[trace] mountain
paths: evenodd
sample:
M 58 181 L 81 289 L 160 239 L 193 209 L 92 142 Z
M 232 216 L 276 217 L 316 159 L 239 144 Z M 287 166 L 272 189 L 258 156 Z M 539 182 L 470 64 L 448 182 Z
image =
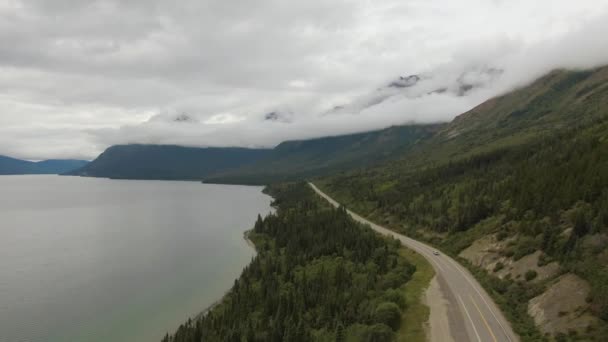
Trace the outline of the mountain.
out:
M 264 116 L 264 121 L 271 122 L 289 123 L 292 122 L 294 114 L 291 111 L 287 110 L 276 110 L 266 113 Z
M 457 97 L 467 96 L 472 92 L 491 85 L 502 76 L 503 71 L 499 69 L 487 67 L 473 67 L 462 71 L 454 72 L 440 71 L 404 76 L 400 76 L 384 85 L 379 87 L 373 91 L 354 98 L 350 102 L 335 106 L 330 110 L 325 112 L 325 115 L 342 114 L 356 114 L 382 104 L 387 101 L 400 98 L 404 98 L 415 99 L 436 94 L 446 94 Z
M 377 131 L 323 138 L 284 142 L 272 149 L 220 148 L 201 148 L 155 145 L 119 145 L 110 147 L 96 159 L 84 167 L 71 173 L 73 175 L 115 178 L 142 179 L 193 179 L 216 183 L 260 184 L 320 175 L 376 163 L 398 155 L 411 146 L 431 136 L 440 129 L 443 125 L 422 125 L 397 126 Z
M 604 108 L 608 108 L 608 66 L 591 70 L 556 70 L 526 86 L 503 95 L 491 99 L 460 115 L 444 126 L 433 136 L 422 144 L 418 144 L 407 150 L 392 162 L 390 167 L 384 167 L 383 172 L 389 169 L 400 174 L 432 165 L 441 164 L 498 149 L 521 145 L 564 129 L 578 125 L 589 124 L 606 115 Z M 368 172 L 374 172 L 372 167 Z
M 88 161 L 80 160 L 48 160 L 37 162 L 26 161 L 5 156 L 0 156 L 0 175 L 38 174 L 61 174 L 82 167 L 88 163 Z
M 205 148 L 185 147 L 170 145 L 145 145 L 133 144 L 131 145 L 118 145 L 110 147 L 89 164 L 80 169 L 70 172 L 70 175 L 75 175 L 124 179 L 164 179 L 201 180 L 210 174 L 225 170 L 244 166 L 267 156 L 270 150 L 264 149 L 230 148 Z
M 412 146 L 430 137 L 443 126 L 439 124 L 417 125 L 395 126 L 376 131 L 322 138 L 284 142 L 275 147 L 266 157 L 254 163 L 244 167 L 215 174 L 206 178 L 206 182 L 261 184 L 287 180 L 293 180 L 372 165 L 399 155 Z
M 477 152 L 494 148 L 514 145 L 535 139 L 540 134 L 548 134 L 568 127 L 592 122 L 598 118 L 604 117 L 606 113 L 604 109 L 608 103 L 608 66 L 599 69 L 578 71 L 556 70 L 541 78 L 528 86 L 490 100 L 455 118 L 436 138 L 431 148 L 436 149 L 451 149 L 450 153 Z
M 556 70 L 527 86 L 490 100 L 459 116 L 430 138 L 406 150 L 399 157 L 381 165 L 334 175 L 316 180 L 317 185 L 352 209 L 395 230 L 431 243 L 466 264 L 502 308 L 523 341 L 544 341 L 548 336 L 557 340 L 604 341 L 608 333 L 608 181 L 608 66 L 591 70 Z
M 196 117 L 186 112 L 176 113 L 170 113 L 164 112 L 166 113 L 162 113 L 152 116 L 147 122 L 152 123 L 158 122 L 167 123 L 188 124 L 197 123 L 200 121 Z
M 388 87 L 401 88 L 407 88 L 416 85 L 421 78 L 417 75 L 411 75 L 409 76 L 401 76 L 397 79 L 393 81 L 388 84 Z

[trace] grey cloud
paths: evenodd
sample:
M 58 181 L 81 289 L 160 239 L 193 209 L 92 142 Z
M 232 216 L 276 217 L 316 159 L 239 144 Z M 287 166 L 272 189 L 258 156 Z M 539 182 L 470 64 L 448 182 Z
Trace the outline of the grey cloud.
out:
M 14 0 L 0 3 L 0 153 L 35 159 L 47 157 L 93 157 L 110 144 L 135 142 L 183 144 L 193 146 L 272 146 L 283 140 L 355 132 L 409 122 L 445 121 L 487 99 L 521 85 L 555 67 L 585 67 L 608 63 L 608 47 L 600 40 L 608 29 L 608 4 L 602 1 L 501 1 L 467 0 L 458 2 L 389 0 L 364 2 L 358 0 L 254 1 L 89 0 Z M 393 79 L 414 74 L 422 77 L 415 87 L 386 87 Z M 486 70 L 502 70 L 499 76 Z M 463 84 L 474 88 L 463 92 Z

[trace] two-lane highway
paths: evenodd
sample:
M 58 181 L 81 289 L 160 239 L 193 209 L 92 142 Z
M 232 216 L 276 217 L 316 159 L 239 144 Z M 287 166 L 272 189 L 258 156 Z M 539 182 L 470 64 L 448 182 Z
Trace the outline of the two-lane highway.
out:
M 401 241 L 406 246 L 421 254 L 433 265 L 440 290 L 447 304 L 446 314 L 444 319 L 448 321 L 448 336 L 434 336 L 433 340 L 441 341 L 450 340 L 458 342 L 467 342 L 471 341 L 480 342 L 515 342 L 520 340 L 497 306 L 475 279 L 465 268 L 448 256 L 439 254 L 435 255 L 435 249 L 425 244 L 395 232 L 369 221 L 348 209 L 349 214 L 358 222 L 368 225 L 378 233 L 391 236 Z M 337 202 L 317 188 L 314 184 L 309 183 L 315 192 L 335 206 L 340 206 Z M 433 335 L 433 321 L 431 321 L 431 335 Z M 446 334 L 445 329 L 441 329 L 442 333 Z

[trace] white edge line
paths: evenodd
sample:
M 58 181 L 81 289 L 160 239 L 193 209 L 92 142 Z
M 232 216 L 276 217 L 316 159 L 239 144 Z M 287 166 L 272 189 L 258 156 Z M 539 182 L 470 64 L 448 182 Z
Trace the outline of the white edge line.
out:
M 449 260 L 463 276 L 467 281 L 473 288 L 481 298 L 486 305 L 488 309 L 491 313 L 503 331 L 504 335 L 506 336 L 509 341 L 512 341 L 510 337 L 505 328 L 498 318 L 494 312 L 494 311 L 490 305 L 475 285 L 475 284 L 471 282 L 466 274 L 456 265 L 455 261 L 452 261 L 451 258 L 447 260 Z
M 481 342 L 481 339 L 473 321 L 460 295 L 458 295 L 458 298 L 469 320 L 479 342 Z

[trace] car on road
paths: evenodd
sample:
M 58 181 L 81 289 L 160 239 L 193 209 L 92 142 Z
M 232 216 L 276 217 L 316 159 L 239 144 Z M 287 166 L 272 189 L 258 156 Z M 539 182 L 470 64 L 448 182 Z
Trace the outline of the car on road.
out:
M 435 250 L 434 252 L 433 250 L 433 254 L 437 256 L 440 255 L 439 251 Z

